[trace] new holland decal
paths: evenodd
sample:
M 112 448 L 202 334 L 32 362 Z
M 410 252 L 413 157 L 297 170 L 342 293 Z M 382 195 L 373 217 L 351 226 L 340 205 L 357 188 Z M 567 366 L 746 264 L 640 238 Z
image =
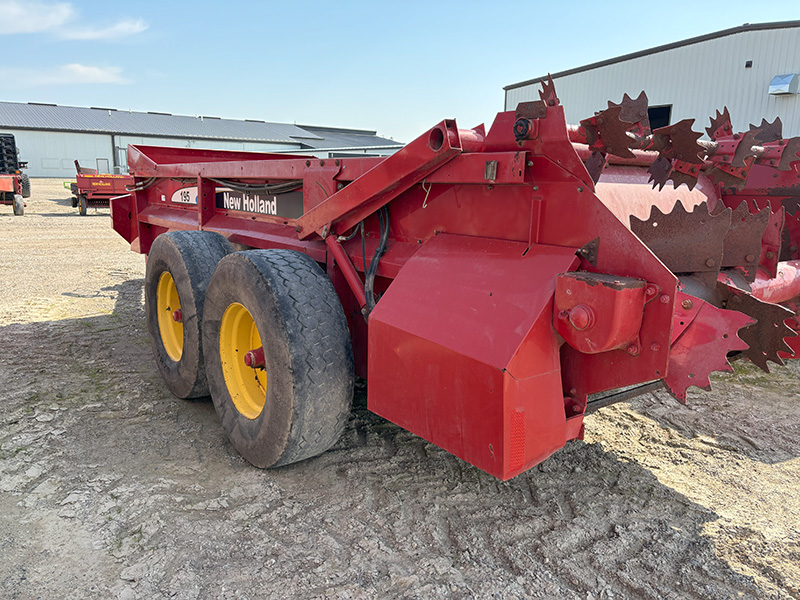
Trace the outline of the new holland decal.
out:
M 252 193 L 242 192 L 225 188 L 217 188 L 215 200 L 216 207 L 220 209 L 266 215 L 277 216 L 294 219 L 300 217 L 303 212 L 303 201 L 302 192 L 298 190 L 278 195 L 271 195 L 260 193 Z M 177 189 L 171 196 L 171 203 L 197 205 L 197 186 Z

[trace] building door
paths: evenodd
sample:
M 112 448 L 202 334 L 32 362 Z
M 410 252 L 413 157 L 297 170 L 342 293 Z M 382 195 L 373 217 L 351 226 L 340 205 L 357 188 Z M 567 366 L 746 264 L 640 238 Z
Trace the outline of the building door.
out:
M 110 173 L 109 159 L 103 158 L 97 158 L 96 161 L 97 169 L 97 173 L 100 174 L 106 173 L 104 174 Z

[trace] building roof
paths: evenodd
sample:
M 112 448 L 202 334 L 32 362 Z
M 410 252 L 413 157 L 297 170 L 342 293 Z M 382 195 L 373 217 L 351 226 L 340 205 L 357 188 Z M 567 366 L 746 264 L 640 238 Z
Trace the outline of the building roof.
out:
M 401 147 L 405 144 L 377 136 L 377 131 L 344 129 L 316 126 L 298 125 L 298 127 L 315 135 L 317 138 L 300 140 L 301 144 L 309 148 L 318 149 L 363 148 L 384 148 Z
M 61 106 L 57 104 L 0 102 L 0 128 L 38 130 L 165 137 L 187 139 L 210 139 L 249 142 L 263 142 L 299 144 L 312 148 L 318 147 L 340 147 L 345 139 L 356 138 L 360 146 L 403 145 L 377 136 L 375 131 L 314 127 L 303 127 L 291 124 L 275 123 L 256 120 L 238 120 L 204 116 L 196 117 L 153 112 L 138 112 L 97 107 L 81 107 Z
M 747 23 L 739 26 L 651 48 L 567 70 L 508 85 L 503 88 L 505 91 L 542 82 L 549 77 L 555 79 L 642 57 L 698 43 L 746 32 L 779 29 L 796 28 L 800 27 L 800 21 L 785 21 L 756 24 Z

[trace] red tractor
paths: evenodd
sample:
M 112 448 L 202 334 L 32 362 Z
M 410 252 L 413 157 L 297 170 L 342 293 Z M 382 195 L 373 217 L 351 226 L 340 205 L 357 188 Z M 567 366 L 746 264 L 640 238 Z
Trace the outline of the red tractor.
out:
M 240 454 L 259 467 L 281 466 L 319 454 L 335 443 L 348 417 L 355 375 L 367 378 L 369 409 L 499 478 L 508 479 L 536 465 L 570 441 L 583 437 L 585 416 L 599 407 L 662 387 L 683 403 L 689 386 L 710 389 L 710 372 L 731 370 L 729 360 L 746 358 L 763 369 L 797 353 L 800 270 L 800 138 L 782 140 L 779 121 L 734 134 L 726 111 L 710 121 L 709 141 L 699 141 L 689 121 L 650 131 L 646 97 L 630 98 L 570 127 L 550 81 L 536 100 L 499 114 L 490 128 L 459 129 L 454 120 L 443 121 L 390 157 L 325 159 L 269 154 L 129 146 L 128 163 L 135 181 L 130 195 L 111 200 L 112 225 L 137 251 L 148 255 L 145 283 L 146 316 L 158 367 L 168 388 L 179 398 L 211 395 L 223 428 Z
M 18 150 L 16 146 L 14 136 L 10 134 L 0 134 L 0 205 L 12 205 L 14 215 L 23 216 L 25 204 L 23 199 L 30 197 L 31 191 L 30 181 L 27 174 L 22 173 L 22 169 L 27 168 L 27 163 L 19 161 Z
M 130 175 L 116 174 L 98 174 L 96 170 L 80 166 L 79 161 L 74 160 L 77 173 L 76 182 L 69 186 L 73 195 L 72 202 L 72 208 L 79 208 L 79 214 L 85 217 L 88 207 L 108 207 L 110 199 L 122 195 L 129 194 L 127 187 L 133 184 L 133 179 Z

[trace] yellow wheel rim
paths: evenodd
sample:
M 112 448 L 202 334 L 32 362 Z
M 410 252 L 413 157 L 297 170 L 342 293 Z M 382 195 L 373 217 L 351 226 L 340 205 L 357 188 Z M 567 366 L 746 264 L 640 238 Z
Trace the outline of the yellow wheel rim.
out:
M 253 368 L 246 365 L 244 356 L 250 351 L 262 347 L 261 337 L 250 312 L 241 303 L 232 303 L 226 309 L 221 319 L 219 344 L 221 364 L 226 385 L 235 407 L 246 418 L 255 419 L 262 413 L 266 401 L 267 375 L 264 368 Z
M 180 361 L 183 351 L 183 325 L 181 321 L 175 321 L 173 314 L 181 309 L 180 301 L 173 278 L 169 272 L 165 271 L 161 275 L 158 282 L 156 293 L 156 305 L 160 337 L 169 358 L 175 362 Z

